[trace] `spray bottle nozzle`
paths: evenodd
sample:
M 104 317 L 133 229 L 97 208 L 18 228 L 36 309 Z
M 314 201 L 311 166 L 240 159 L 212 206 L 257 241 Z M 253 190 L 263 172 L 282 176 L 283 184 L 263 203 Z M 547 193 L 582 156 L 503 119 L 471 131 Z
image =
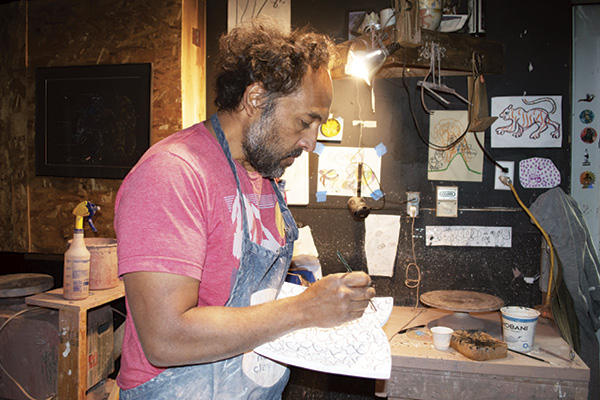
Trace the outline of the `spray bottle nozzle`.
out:
M 88 201 L 85 201 L 78 204 L 73 211 L 73 213 L 76 217 L 76 224 L 75 229 L 83 229 L 83 217 L 86 217 L 92 231 L 97 232 L 97 230 L 93 223 L 92 218 L 95 212 L 100 211 L 100 207 Z

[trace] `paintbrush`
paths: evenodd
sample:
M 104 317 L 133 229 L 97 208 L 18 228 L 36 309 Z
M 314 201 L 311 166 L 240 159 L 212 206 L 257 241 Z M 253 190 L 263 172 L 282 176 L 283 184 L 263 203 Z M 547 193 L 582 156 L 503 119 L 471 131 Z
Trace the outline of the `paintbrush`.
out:
M 346 268 L 348 272 L 353 272 L 352 268 L 349 265 L 345 260 L 339 251 L 337 251 L 337 254 L 339 258 L 342 262 Z M 377 312 L 377 310 L 374 304 L 370 298 L 369 300 L 370 306 L 372 307 L 375 312 Z

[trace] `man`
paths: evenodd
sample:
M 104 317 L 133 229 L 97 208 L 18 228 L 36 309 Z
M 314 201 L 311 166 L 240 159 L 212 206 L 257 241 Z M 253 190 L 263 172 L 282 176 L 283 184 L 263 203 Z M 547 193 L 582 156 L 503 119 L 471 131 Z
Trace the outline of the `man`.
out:
M 253 21 L 220 38 L 221 51 L 215 87 L 218 112 L 209 120 L 172 135 L 149 149 L 125 179 L 116 199 L 116 222 L 120 273 L 124 279 L 128 312 L 120 373 L 118 379 L 122 399 L 279 399 L 290 373 L 285 367 L 251 352 L 255 347 L 294 330 L 313 326 L 332 327 L 360 317 L 374 294 L 368 275 L 361 272 L 331 275 L 315 283 L 299 296 L 273 301 L 287 271 L 298 230 L 285 203 L 281 189 L 275 181 L 302 151 L 314 151 L 319 124 L 327 119 L 332 97 L 332 85 L 328 70 L 331 42 L 321 35 L 304 31 L 283 32 L 268 20 Z

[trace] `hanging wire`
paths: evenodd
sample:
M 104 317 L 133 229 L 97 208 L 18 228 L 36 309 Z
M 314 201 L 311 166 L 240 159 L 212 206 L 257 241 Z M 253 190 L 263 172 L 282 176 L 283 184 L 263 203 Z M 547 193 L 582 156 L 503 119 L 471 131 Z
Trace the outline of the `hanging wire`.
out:
M 441 145 L 429 142 L 424 136 L 421 130 L 416 117 L 412 104 L 411 97 L 407 82 L 405 73 L 407 60 L 406 59 L 408 53 L 404 50 L 404 56 L 402 72 L 402 79 L 403 85 L 407 94 L 409 107 L 411 115 L 419 137 L 424 144 L 428 147 L 434 150 L 438 150 L 443 151 L 450 150 L 463 140 L 469 131 L 470 123 L 470 118 L 467 124 L 465 131 L 455 140 L 450 143 L 445 145 Z M 473 83 L 471 90 L 471 93 L 473 93 L 474 85 Z

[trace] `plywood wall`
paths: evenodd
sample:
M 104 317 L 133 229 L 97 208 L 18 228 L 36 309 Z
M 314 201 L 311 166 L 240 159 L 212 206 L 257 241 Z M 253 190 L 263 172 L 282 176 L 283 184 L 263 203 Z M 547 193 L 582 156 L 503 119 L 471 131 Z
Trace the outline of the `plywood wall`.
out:
M 74 217 L 71 213 L 76 204 L 88 199 L 101 207 L 94 221 L 101 237 L 113 237 L 114 202 L 121 180 L 105 179 L 79 179 L 59 177 L 43 177 L 35 175 L 35 73 L 37 67 L 137 63 L 152 63 L 153 74 L 151 143 L 155 143 L 182 128 L 181 83 L 182 0 L 155 1 L 141 0 L 103 0 L 92 2 L 72 0 L 40 0 L 33 2 L 18 2 L 2 5 L 0 15 L 8 15 L 5 21 L 0 21 L 0 40 L 2 47 L 12 46 L 10 52 L 0 52 L 0 84 L 7 93 L 1 92 L 0 133 L 2 168 L 0 172 L 0 251 L 11 251 L 41 253 L 64 253 L 66 240 L 72 236 Z M 94 235 L 87 228 L 86 236 Z

